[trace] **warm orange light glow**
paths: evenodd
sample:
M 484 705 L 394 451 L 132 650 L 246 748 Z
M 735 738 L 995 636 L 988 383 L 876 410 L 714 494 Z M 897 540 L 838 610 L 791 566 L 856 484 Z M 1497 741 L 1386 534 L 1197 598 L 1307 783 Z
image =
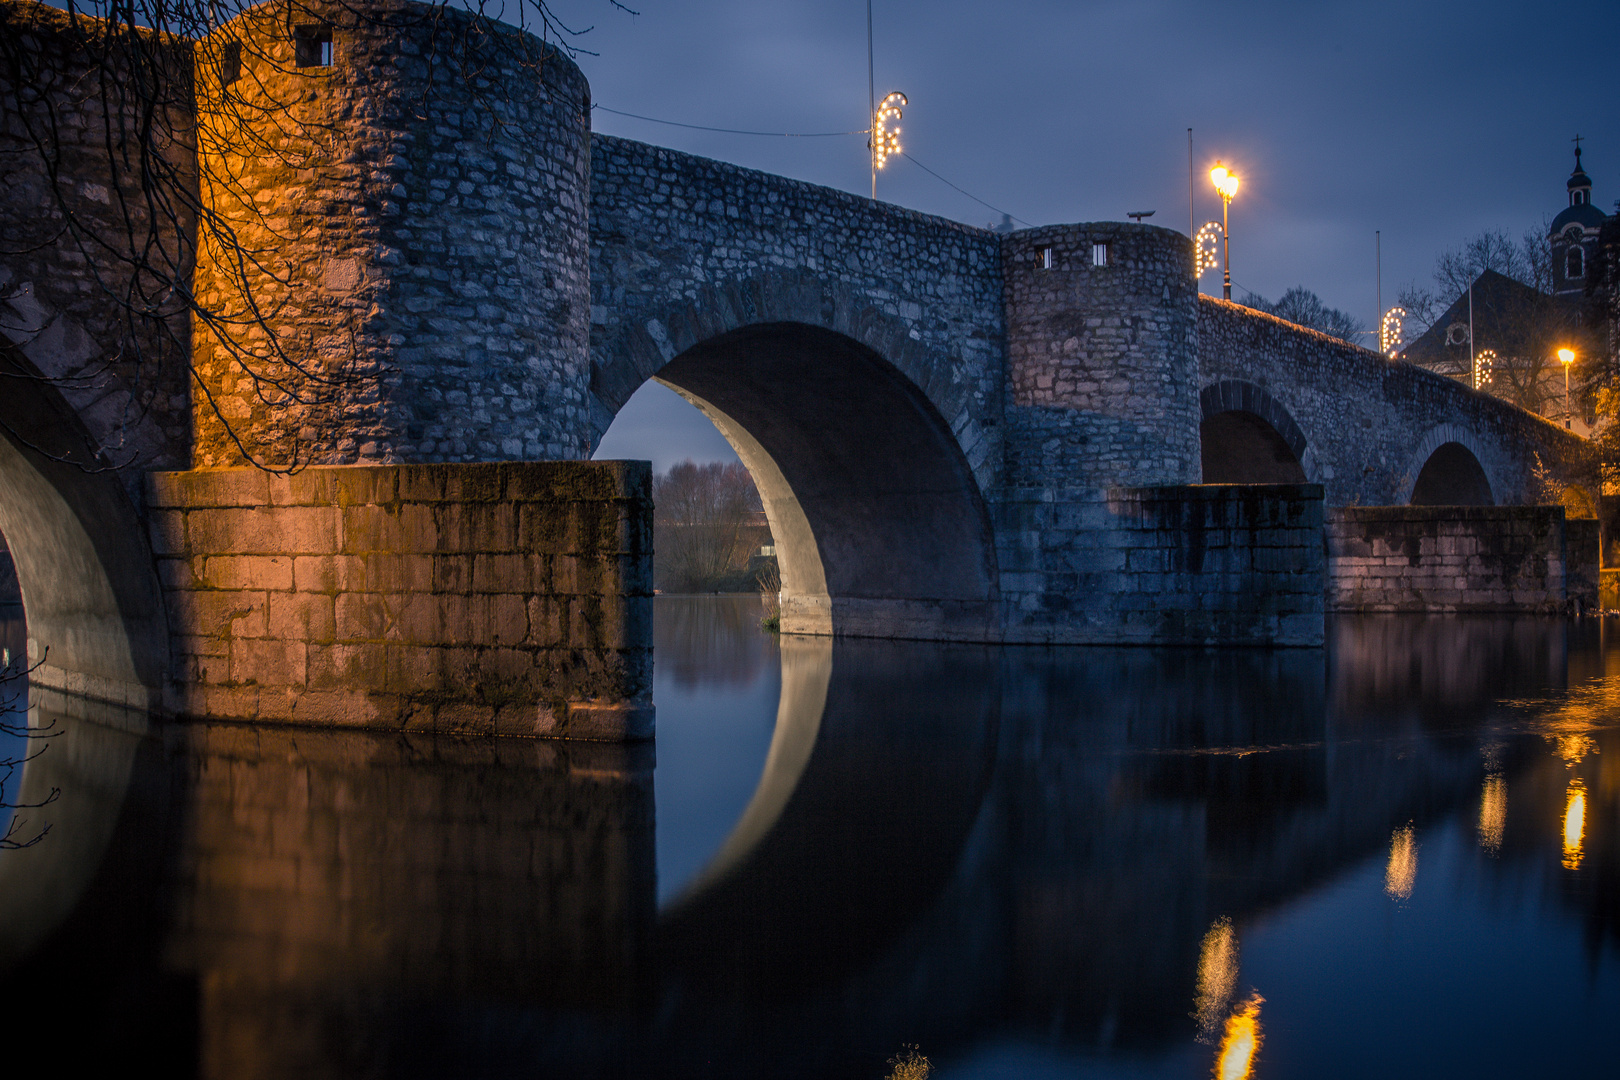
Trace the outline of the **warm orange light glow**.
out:
M 1573 767 L 1581 762 L 1586 755 L 1595 751 L 1597 745 L 1591 736 L 1583 732 L 1555 734 L 1551 736 L 1559 756 L 1568 767 Z
M 1507 794 L 1505 778 L 1499 775 L 1486 776 L 1482 790 L 1478 826 L 1479 841 L 1482 851 L 1493 857 L 1499 854 L 1505 828 Z
M 1210 178 L 1218 193 L 1226 200 L 1231 200 L 1239 190 L 1240 180 L 1218 161 L 1210 172 Z
M 1409 824 L 1393 832 L 1386 872 L 1385 892 L 1393 899 L 1406 900 L 1412 895 L 1418 866 L 1418 847 L 1413 826 Z
M 1573 361 L 1575 354 L 1570 348 L 1562 348 L 1557 351 L 1557 355 L 1560 361 L 1567 365 Z
M 1566 797 L 1566 807 L 1563 826 L 1563 867 L 1570 870 L 1578 869 L 1583 859 L 1584 822 L 1586 807 L 1586 794 L 1584 782 L 1578 777 L 1571 779 Z
M 1203 940 L 1200 953 L 1195 1017 L 1198 1022 L 1201 1040 L 1213 1041 L 1235 993 L 1239 968 L 1239 944 L 1230 920 L 1223 916 L 1213 924 Z
M 1259 1014 L 1264 999 L 1257 993 L 1252 995 L 1227 1019 L 1221 1047 L 1214 1071 L 1217 1080 L 1248 1080 L 1252 1076 L 1254 1059 L 1262 1043 L 1262 1035 Z

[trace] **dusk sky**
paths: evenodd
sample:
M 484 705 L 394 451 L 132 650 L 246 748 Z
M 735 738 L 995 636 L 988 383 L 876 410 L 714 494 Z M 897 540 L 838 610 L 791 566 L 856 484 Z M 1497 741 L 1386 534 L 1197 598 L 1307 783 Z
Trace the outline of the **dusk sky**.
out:
M 1204 174 L 1218 156 L 1244 179 L 1231 213 L 1234 295 L 1250 290 L 1272 298 L 1299 284 L 1372 326 L 1376 307 L 1374 230 L 1382 230 L 1384 306 L 1402 282 L 1428 278 L 1438 253 L 1489 227 L 1522 234 L 1563 208 L 1575 134 L 1581 133 L 1597 206 L 1610 211 L 1620 194 L 1620 6 L 1514 3 L 1191 3 L 1175 0 L 1092 3 L 875 0 L 876 93 L 902 89 L 911 101 L 901 125 L 905 150 L 959 187 L 1030 224 L 1122 219 L 1129 210 L 1156 210 L 1149 223 L 1188 231 L 1187 127 L 1193 127 L 1198 223 L 1219 218 L 1220 204 Z M 864 127 L 867 99 L 865 0 L 766 3 L 737 0 L 638 0 L 634 17 L 600 0 L 561 0 L 559 14 L 595 29 L 577 41 L 600 55 L 578 57 L 599 106 L 685 123 L 772 132 L 852 131 Z M 597 108 L 594 129 L 864 194 L 869 183 L 864 138 L 766 138 L 698 131 L 629 119 Z M 880 199 L 980 226 L 1001 218 L 902 158 L 879 175 Z M 681 404 L 636 419 L 654 441 L 673 434 L 653 430 Z M 1219 274 L 1209 273 L 1202 288 L 1219 292 Z

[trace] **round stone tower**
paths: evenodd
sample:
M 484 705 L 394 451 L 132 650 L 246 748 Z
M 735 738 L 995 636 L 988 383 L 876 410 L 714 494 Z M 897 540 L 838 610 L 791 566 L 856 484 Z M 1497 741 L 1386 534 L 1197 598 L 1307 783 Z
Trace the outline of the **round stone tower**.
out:
M 202 215 L 195 289 L 211 318 L 198 320 L 194 336 L 195 465 L 258 463 L 272 465 L 506 460 L 587 457 L 589 87 L 575 64 L 530 35 L 465 13 L 412 3 L 273 0 L 226 24 L 195 49 Z
M 1055 476 L 1081 486 L 1102 487 L 1197 483 L 1200 469 L 1196 293 L 1188 238 L 1165 228 L 1121 223 L 1098 223 L 1044 227 L 1016 232 L 1004 241 L 1009 379 L 1010 479 L 1014 487 L 1046 487 Z

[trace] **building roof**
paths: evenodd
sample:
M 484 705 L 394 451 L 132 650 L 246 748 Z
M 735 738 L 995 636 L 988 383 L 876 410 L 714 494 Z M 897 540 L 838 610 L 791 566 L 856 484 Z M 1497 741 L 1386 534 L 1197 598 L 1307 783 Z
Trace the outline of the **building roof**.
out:
M 1478 350 L 1493 349 L 1503 358 L 1521 354 L 1526 347 L 1542 347 L 1540 342 L 1526 340 L 1556 332 L 1555 328 L 1578 326 L 1582 311 L 1580 298 L 1551 296 L 1493 270 L 1485 270 L 1475 280 L 1472 288 L 1474 338 Z M 1427 330 L 1399 353 L 1397 358 L 1425 366 L 1455 365 L 1459 371 L 1467 367 L 1469 347 L 1466 331 L 1452 332 L 1453 326 L 1469 326 L 1469 294 L 1465 290 Z

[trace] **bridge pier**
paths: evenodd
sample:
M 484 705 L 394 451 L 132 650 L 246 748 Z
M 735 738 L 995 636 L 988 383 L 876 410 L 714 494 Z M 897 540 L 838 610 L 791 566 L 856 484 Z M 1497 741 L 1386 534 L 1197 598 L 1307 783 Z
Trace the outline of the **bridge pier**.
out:
M 175 665 L 164 703 L 175 714 L 342 726 L 630 740 L 651 737 L 651 510 L 649 465 L 639 462 L 532 462 L 499 464 L 315 467 L 287 477 L 249 468 L 150 474 L 148 490 L 152 541 L 169 610 Z

